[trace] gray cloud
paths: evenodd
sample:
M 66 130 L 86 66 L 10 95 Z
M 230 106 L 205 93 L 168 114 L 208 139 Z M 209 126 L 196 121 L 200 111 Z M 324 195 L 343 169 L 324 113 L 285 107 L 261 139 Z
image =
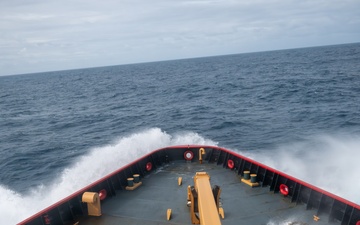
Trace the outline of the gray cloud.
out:
M 288 48 L 356 42 L 360 42 L 360 16 L 358 12 L 360 2 L 356 0 L 324 0 L 306 1 L 254 0 L 250 1 L 228 0 L 163 0 L 147 1 L 143 0 L 101 1 L 90 0 L 60 1 L 37 0 L 29 1 L 20 1 L 2 0 L 0 4 L 0 75 L 100 66 L 182 58 Z

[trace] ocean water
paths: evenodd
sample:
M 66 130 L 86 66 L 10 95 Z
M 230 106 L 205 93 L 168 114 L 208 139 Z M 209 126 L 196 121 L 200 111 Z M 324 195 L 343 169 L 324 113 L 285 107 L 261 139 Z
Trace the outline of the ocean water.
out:
M 356 203 L 360 203 L 360 88 L 360 43 L 351 44 L 265 52 L 104 67 L 0 77 L 0 204 L 0 224 L 15 224 L 56 201 L 154 149 L 170 145 L 185 144 L 205 144 L 222 146 L 240 153 L 297 177 Z

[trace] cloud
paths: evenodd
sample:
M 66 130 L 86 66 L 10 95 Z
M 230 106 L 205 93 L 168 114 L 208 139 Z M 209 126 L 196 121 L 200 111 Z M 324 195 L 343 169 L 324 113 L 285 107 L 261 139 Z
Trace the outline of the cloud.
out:
M 2 74 L 10 74 L 119 64 L 213 55 L 227 54 L 275 49 L 355 42 L 359 41 L 360 33 L 360 17 L 357 11 L 360 5 L 357 0 L 305 1 L 296 1 L 258 0 L 254 1 L 212 0 L 163 0 L 147 1 L 143 0 L 107 1 L 84 0 L 66 1 L 15 1 L 5 0 L 0 2 L 0 65 Z

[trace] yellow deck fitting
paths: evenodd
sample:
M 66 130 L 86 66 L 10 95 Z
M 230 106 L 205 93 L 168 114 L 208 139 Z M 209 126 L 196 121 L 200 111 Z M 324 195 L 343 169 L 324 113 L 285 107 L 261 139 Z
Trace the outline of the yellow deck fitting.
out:
M 182 177 L 178 177 L 178 186 L 181 186 L 182 184 Z
M 130 190 L 130 191 L 134 190 L 139 187 L 142 183 L 143 182 L 137 182 L 139 183 L 134 183 L 133 186 L 129 187 L 131 186 L 126 186 L 126 190 Z
M 200 148 L 199 151 L 199 161 L 201 165 L 202 163 L 202 155 L 206 154 L 205 153 L 205 149 L 204 148 Z
M 98 193 L 94 192 L 84 192 L 82 196 L 82 202 L 83 202 L 87 203 L 88 209 L 88 215 L 93 216 L 101 216 L 101 210 L 100 199 Z
M 320 219 L 318 216 L 314 215 L 313 217 L 314 221 L 319 221 Z
M 194 187 L 188 186 L 188 199 L 190 196 L 190 217 L 193 224 L 214 225 L 221 225 L 219 213 L 214 197 L 213 191 L 210 184 L 210 176 L 205 172 L 196 172 L 194 179 Z M 195 204 L 195 200 L 197 203 L 197 210 Z
M 251 183 L 251 181 L 249 180 L 247 180 L 243 178 L 242 177 L 241 181 L 246 184 L 252 187 L 260 186 L 259 185 L 259 183 L 257 182 Z
M 172 211 L 171 209 L 167 209 L 167 220 L 170 220 L 171 219 L 171 215 Z
M 219 215 L 220 215 L 223 220 L 224 218 L 224 210 L 221 206 L 219 209 Z

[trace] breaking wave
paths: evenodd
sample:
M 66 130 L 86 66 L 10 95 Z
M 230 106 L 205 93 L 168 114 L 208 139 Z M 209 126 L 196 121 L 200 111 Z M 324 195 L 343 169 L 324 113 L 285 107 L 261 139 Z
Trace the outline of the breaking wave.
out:
M 306 140 L 299 142 L 280 145 L 275 149 L 271 149 L 264 151 L 250 154 L 250 157 L 269 166 L 277 169 L 297 178 L 314 185 L 357 204 L 360 204 L 360 183 L 358 179 L 360 171 L 360 165 L 358 156 L 360 149 L 360 137 L 341 134 L 335 135 L 322 135 L 314 136 Z
M 184 132 L 170 135 L 158 128 L 151 128 L 119 138 L 108 145 L 89 149 L 88 154 L 77 158 L 73 164 L 61 172 L 51 184 L 44 184 L 34 189 L 30 190 L 28 194 L 22 195 L 4 186 L 0 186 L 0 224 L 14 224 L 21 221 L 74 192 L 138 158 L 156 149 L 168 146 L 190 144 L 218 145 L 215 141 L 205 138 L 195 132 Z M 356 203 L 360 204 L 360 184 L 356 179 L 360 171 L 357 155 L 360 147 L 359 137 L 321 135 L 301 142 L 282 145 L 275 149 L 268 150 L 239 152 L 242 154 L 319 187 Z M 268 224 L 283 224 L 271 220 Z
M 151 128 L 123 137 L 119 138 L 109 145 L 90 149 L 88 154 L 80 157 L 69 167 L 60 173 L 52 184 L 45 184 L 32 190 L 26 195 L 21 195 L 3 186 L 0 186 L 0 191 L 3 195 L 0 195 L 0 224 L 15 224 L 23 220 L 72 193 L 93 182 L 140 157 L 156 149 L 168 146 L 188 144 L 193 144 L 218 145 L 214 141 L 207 139 L 194 132 L 186 132 L 170 135 L 158 128 Z

